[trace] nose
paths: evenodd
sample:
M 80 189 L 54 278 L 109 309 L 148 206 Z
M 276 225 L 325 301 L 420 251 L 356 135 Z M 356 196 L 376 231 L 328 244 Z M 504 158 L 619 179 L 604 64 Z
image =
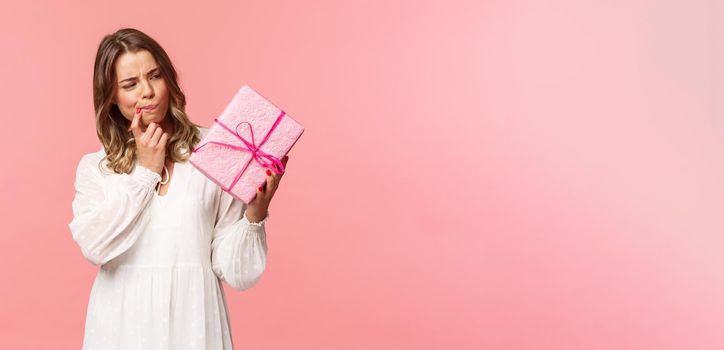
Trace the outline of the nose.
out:
M 143 86 L 142 93 L 144 98 L 152 98 L 154 95 L 153 87 L 149 81 L 145 81 L 143 82 Z

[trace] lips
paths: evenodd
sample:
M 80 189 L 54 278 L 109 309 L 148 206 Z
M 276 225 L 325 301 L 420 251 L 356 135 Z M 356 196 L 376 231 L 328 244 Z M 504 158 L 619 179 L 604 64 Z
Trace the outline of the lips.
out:
M 157 105 L 148 105 L 146 106 L 140 108 L 147 111 L 149 111 L 155 109 Z

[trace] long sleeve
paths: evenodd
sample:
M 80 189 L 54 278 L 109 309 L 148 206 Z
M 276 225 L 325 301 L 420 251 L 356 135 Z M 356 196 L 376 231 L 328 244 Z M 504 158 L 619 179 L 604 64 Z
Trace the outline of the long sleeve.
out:
M 131 174 L 113 174 L 105 177 L 98 168 L 99 157 L 94 154 L 86 154 L 80 160 L 76 172 L 75 188 L 76 192 L 72 204 L 73 218 L 69 225 L 72 236 L 86 259 L 95 265 L 102 265 L 120 255 L 131 247 L 142 233 L 150 216 L 142 214 L 153 197 L 155 184 L 161 179 L 160 175 L 138 164 Z
M 266 267 L 267 251 L 265 224 L 269 214 L 259 223 L 251 223 L 246 216 L 246 204 L 236 199 L 226 192 L 221 190 L 221 196 L 218 202 L 215 225 L 212 236 L 212 269 L 219 278 L 236 290 L 241 291 L 249 288 L 256 284 L 261 277 Z

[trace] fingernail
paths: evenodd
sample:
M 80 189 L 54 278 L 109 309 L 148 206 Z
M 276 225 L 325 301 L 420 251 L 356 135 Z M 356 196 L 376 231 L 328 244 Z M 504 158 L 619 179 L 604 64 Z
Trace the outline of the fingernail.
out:
M 262 187 L 260 187 L 262 186 L 258 187 L 258 191 L 262 191 Z
M 267 169 L 266 172 L 267 175 L 270 176 L 271 176 L 271 171 Z

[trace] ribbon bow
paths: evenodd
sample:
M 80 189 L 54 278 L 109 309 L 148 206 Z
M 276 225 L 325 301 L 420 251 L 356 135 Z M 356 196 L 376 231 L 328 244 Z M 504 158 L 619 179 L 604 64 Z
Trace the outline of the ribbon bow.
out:
M 248 167 L 253 159 L 263 168 L 268 168 L 275 172 L 274 164 L 282 171 L 278 174 L 284 174 L 285 168 L 281 161 L 276 157 L 260 150 L 261 146 L 266 142 L 271 134 L 280 122 L 285 114 L 282 110 L 271 128 L 262 141 L 257 146 L 254 139 L 253 126 L 249 123 L 244 121 L 237 124 L 236 128 L 232 130 L 217 118 L 213 120 L 243 142 L 244 146 L 240 146 L 232 144 L 214 141 L 207 142 L 195 148 L 192 152 L 195 153 L 208 144 L 215 144 L 233 149 L 239 151 L 250 152 L 252 157 L 236 175 L 234 179 L 228 188 L 221 188 L 228 192 L 235 186 L 243 173 Z M 248 124 L 251 136 L 251 143 L 238 133 L 238 128 L 243 124 Z M 264 162 L 264 159 L 269 160 Z

